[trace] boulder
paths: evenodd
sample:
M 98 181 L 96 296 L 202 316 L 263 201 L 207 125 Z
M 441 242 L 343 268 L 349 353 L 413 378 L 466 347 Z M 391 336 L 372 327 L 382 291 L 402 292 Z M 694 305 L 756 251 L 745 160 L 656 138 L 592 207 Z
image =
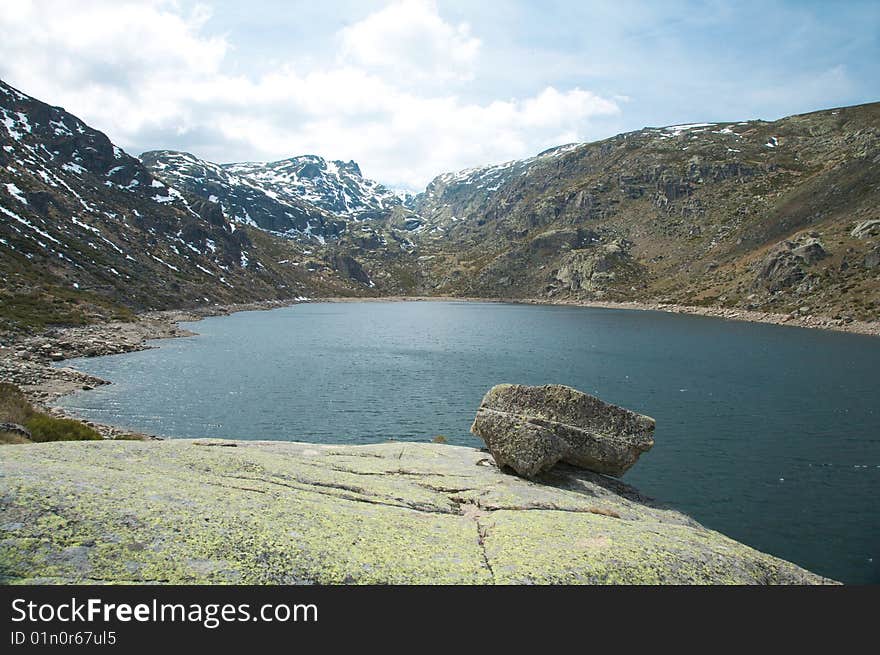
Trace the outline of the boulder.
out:
M 630 258 L 627 248 L 627 244 L 621 241 L 616 241 L 611 243 L 578 250 L 572 250 L 562 259 L 560 267 L 553 275 L 553 282 L 558 283 L 573 292 L 583 291 L 592 292 L 601 292 L 607 284 L 615 279 L 618 270 L 629 262 Z
M 484 440 L 498 465 L 511 468 L 521 476 L 532 477 L 545 472 L 560 462 L 611 476 L 620 476 L 636 462 L 641 454 L 653 446 L 654 419 L 608 403 L 564 385 L 527 386 L 523 385 L 502 384 L 494 387 L 485 395 L 477 412 L 471 431 Z
M 769 291 L 774 292 L 800 284 L 806 275 L 802 267 L 804 261 L 793 254 L 789 245 L 784 245 L 773 250 L 759 265 L 756 277 L 753 284 L 753 288 L 765 288 Z
M 32 433 L 25 427 L 16 423 L 4 422 L 0 424 L 0 432 L 5 432 L 19 435 L 29 439 L 32 437 Z
M 872 219 L 861 222 L 855 225 L 851 232 L 851 236 L 855 238 L 864 239 L 874 236 L 880 235 L 880 220 L 876 219 Z
M 777 244 L 758 266 L 757 273 L 753 288 L 763 287 L 772 292 L 779 291 L 786 288 L 799 286 L 807 276 L 804 266 L 811 266 L 829 256 L 820 240 L 814 237 L 809 237 L 794 241 L 784 241 Z
M 797 257 L 804 261 L 807 265 L 811 265 L 827 257 L 828 254 L 820 240 L 816 238 L 810 238 L 796 245 L 792 249 L 792 253 Z

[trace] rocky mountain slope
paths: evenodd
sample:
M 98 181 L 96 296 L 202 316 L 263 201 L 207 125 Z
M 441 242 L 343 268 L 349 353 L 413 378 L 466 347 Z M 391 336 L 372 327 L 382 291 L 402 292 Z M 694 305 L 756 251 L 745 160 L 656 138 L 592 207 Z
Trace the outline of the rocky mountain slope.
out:
M 262 184 L 279 195 L 296 196 L 338 216 L 359 220 L 382 217 L 393 208 L 402 204 L 403 200 L 393 192 L 380 184 L 363 176 L 356 162 L 329 161 L 314 155 L 305 155 L 268 163 L 240 163 L 223 165 L 231 172 Z
M 297 158 L 267 165 L 228 165 L 222 169 L 247 181 L 247 188 L 273 183 L 270 195 L 317 204 L 338 218 L 319 238 L 328 238 L 402 292 L 573 301 L 645 301 L 732 308 L 805 316 L 817 314 L 843 321 L 880 319 L 880 214 L 878 208 L 880 172 L 880 104 L 871 104 L 790 117 L 774 122 L 701 123 L 639 130 L 594 143 L 564 145 L 522 160 L 439 175 L 423 193 L 406 202 L 378 200 L 373 212 L 352 213 L 337 194 L 321 191 L 328 172 L 345 170 L 343 165 L 314 158 Z M 348 220 L 352 215 L 373 217 L 369 225 L 359 228 Z M 310 187 L 292 184 L 305 177 L 317 181 Z
M 581 144 L 571 144 L 547 150 L 533 157 L 522 160 L 515 160 L 500 164 L 473 168 L 442 174 L 434 178 L 423 193 L 416 195 L 408 204 L 420 216 L 432 234 L 439 236 L 454 224 L 474 217 L 473 208 L 468 208 L 468 200 L 480 195 L 484 201 L 514 180 L 529 173 L 532 169 L 546 164 L 569 151 L 579 148 Z
M 265 164 L 245 163 L 219 165 L 199 159 L 191 154 L 171 151 L 150 151 L 140 156 L 149 171 L 167 184 L 221 205 L 225 214 L 239 224 L 255 227 L 297 243 L 344 279 L 378 293 L 405 294 L 422 284 L 422 269 L 417 258 L 415 237 L 422 227 L 421 219 L 404 205 L 403 199 L 379 184 L 362 176 L 356 162 L 329 161 L 310 155 Z
M 145 309 L 314 295 L 453 295 L 569 301 L 649 301 L 834 318 L 839 322 L 880 319 L 880 103 L 793 116 L 773 122 L 706 123 L 644 129 L 593 143 L 564 145 L 523 160 L 440 175 L 419 196 L 405 200 L 362 176 L 357 164 L 306 156 L 265 164 L 215 164 L 178 151 L 151 151 L 136 160 L 64 110 L 40 102 L 0 84 L 0 280 L 4 297 L 3 326 L 78 321 Z
M 330 213 L 306 201 L 294 193 L 279 194 L 263 184 L 231 172 L 226 167 L 200 159 L 188 153 L 172 151 L 151 151 L 141 154 L 141 160 L 151 173 L 168 184 L 201 198 L 219 204 L 225 215 L 238 224 L 255 226 L 268 231 L 283 234 L 292 238 L 303 237 L 307 241 L 313 238 L 317 240 L 335 236 L 345 227 L 345 223 Z
M 757 121 L 647 128 L 594 143 L 566 145 L 527 160 L 443 175 L 435 179 L 413 204 L 426 224 L 419 234 L 434 292 L 487 296 L 563 299 L 649 300 L 789 312 L 816 313 L 876 320 L 880 315 L 880 103 L 793 116 L 774 122 Z
M 190 154 L 172 151 L 151 151 L 142 154 L 141 159 L 152 173 L 167 183 L 203 198 L 220 203 L 226 214 L 238 222 L 255 226 L 299 240 L 324 243 L 328 239 L 335 239 L 353 222 L 387 218 L 393 209 L 402 206 L 403 200 L 381 185 L 362 176 L 360 169 L 355 162 L 328 161 L 318 156 L 307 155 L 269 163 L 239 163 L 219 165 L 199 159 Z
M 88 322 L 100 317 L 127 316 L 129 311 L 329 294 L 346 295 L 369 292 L 369 279 L 356 280 L 336 253 L 315 252 L 291 240 L 275 238 L 265 232 L 228 220 L 218 204 L 195 196 L 152 175 L 139 160 L 126 154 L 105 136 L 62 109 L 37 101 L 0 81 L 0 306 L 0 331 L 52 323 Z

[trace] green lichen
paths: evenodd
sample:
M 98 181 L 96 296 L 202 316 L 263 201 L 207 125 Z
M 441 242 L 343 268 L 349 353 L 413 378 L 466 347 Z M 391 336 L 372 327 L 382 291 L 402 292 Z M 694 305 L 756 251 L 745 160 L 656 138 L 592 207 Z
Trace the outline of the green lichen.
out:
M 821 578 L 701 527 L 674 510 L 645 504 L 622 485 L 588 472 L 561 471 L 537 483 L 501 473 L 479 450 L 432 444 L 395 443 L 350 447 L 274 442 L 233 442 L 170 440 L 162 442 L 64 442 L 4 447 L 0 475 L 0 582 L 213 583 L 276 584 L 311 583 L 415 584 L 558 583 L 822 582 Z

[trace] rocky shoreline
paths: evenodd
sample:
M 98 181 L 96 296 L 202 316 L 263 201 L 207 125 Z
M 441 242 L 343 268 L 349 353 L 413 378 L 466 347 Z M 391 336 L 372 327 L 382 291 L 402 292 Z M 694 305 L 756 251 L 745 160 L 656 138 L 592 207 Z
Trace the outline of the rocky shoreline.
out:
M 880 336 L 880 321 L 860 321 L 847 317 L 836 318 L 799 312 L 787 314 L 732 308 L 686 305 L 648 301 L 612 301 L 534 298 L 495 298 L 444 296 L 388 296 L 364 298 L 323 298 L 314 300 L 322 302 L 472 302 L 585 307 L 646 311 L 653 311 L 711 317 L 720 319 L 835 331 L 872 336 Z
M 69 442 L 4 447 L 0 478 L 10 501 L 0 561 L 0 582 L 15 583 L 315 583 L 603 584 L 827 584 L 833 581 L 756 550 L 703 527 L 687 516 L 651 500 L 618 480 L 563 464 L 530 480 L 502 473 L 487 451 L 436 444 L 387 443 L 370 446 L 331 446 L 277 442 L 162 439 L 85 421 L 107 438 L 127 441 Z M 54 330 L 0 346 L 0 378 L 18 385 L 34 404 L 55 415 L 66 415 L 50 404 L 61 395 L 108 382 L 53 363 L 74 357 L 107 355 L 151 348 L 150 340 L 193 335 L 177 323 L 240 311 L 272 309 L 296 303 L 270 302 L 143 314 L 131 323 L 110 323 Z M 49 512 L 34 523 L 14 518 L 28 513 L 38 489 Z M 374 301 L 480 300 L 456 298 L 382 298 Z M 117 539 L 104 538 L 120 521 L 130 526 Z M 277 526 L 285 522 L 292 537 L 279 540 Z M 188 525 L 188 542 L 179 545 L 180 523 Z M 446 536 L 441 558 L 436 547 L 438 530 Z M 50 529 L 43 519 L 64 522 L 65 530 Z M 229 532 L 249 536 L 228 547 Z M 259 553 L 279 552 L 268 567 Z M 328 524 L 341 542 L 327 544 Z M 357 553 L 344 546 L 360 539 Z M 161 444 L 137 444 L 154 438 Z
M 563 305 L 646 311 L 655 311 L 711 317 L 720 319 L 789 326 L 814 329 L 828 330 L 873 336 L 880 336 L 880 321 L 858 321 L 847 317 L 835 318 L 802 313 L 783 314 L 733 308 L 692 306 L 671 303 L 624 301 L 620 302 L 598 301 L 579 301 L 528 299 L 509 301 L 527 304 Z
M 192 332 L 179 327 L 178 323 L 196 321 L 209 316 L 226 315 L 241 311 L 269 310 L 305 302 L 301 300 L 284 301 L 261 301 L 252 303 L 150 312 L 138 315 L 133 322 L 112 322 L 76 327 L 50 329 L 39 335 L 11 337 L 5 342 L 0 342 L 0 380 L 18 385 L 32 403 L 49 413 L 60 416 L 71 416 L 51 404 L 62 395 L 102 385 L 109 382 L 67 367 L 57 367 L 52 364 L 68 359 L 124 353 L 152 348 L 150 340 L 193 336 Z M 447 296 L 391 296 L 370 298 L 355 297 L 315 298 L 320 302 L 478 302 L 592 307 L 687 314 L 731 320 L 829 330 L 880 337 L 880 322 L 868 322 L 803 315 L 780 314 L 725 308 L 692 306 L 651 302 L 618 302 L 508 298 L 497 299 Z M 107 437 L 133 434 L 116 427 L 84 421 Z
M 226 315 L 241 311 L 271 310 L 303 301 L 261 301 L 252 303 L 208 307 L 189 310 L 173 310 L 150 312 L 138 315 L 135 321 L 99 323 L 85 326 L 50 329 L 39 335 L 19 337 L 0 343 L 0 380 L 14 384 L 20 388 L 30 402 L 44 412 L 61 417 L 75 418 L 94 428 L 106 438 L 128 437 L 158 439 L 155 435 L 145 435 L 116 427 L 85 420 L 51 405 L 61 396 L 107 384 L 106 380 L 66 367 L 52 365 L 65 360 L 80 357 L 92 357 L 138 351 L 156 347 L 148 342 L 152 340 L 192 336 L 196 334 L 178 326 L 179 322 L 197 321 L 209 316 Z

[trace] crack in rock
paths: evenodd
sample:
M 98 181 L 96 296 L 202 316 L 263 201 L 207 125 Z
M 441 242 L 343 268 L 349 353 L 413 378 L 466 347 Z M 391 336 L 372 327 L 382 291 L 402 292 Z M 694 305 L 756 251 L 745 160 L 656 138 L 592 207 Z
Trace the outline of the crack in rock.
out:
M 463 501 L 450 498 L 453 502 L 457 504 L 458 512 L 463 516 L 474 521 L 477 531 L 477 542 L 480 548 L 483 562 L 489 573 L 494 584 L 495 581 L 495 574 L 485 547 L 485 538 L 487 537 L 489 526 L 483 524 L 480 519 L 489 516 L 491 513 L 480 507 L 477 503 L 470 501 Z
M 266 490 L 247 487 L 243 487 L 234 485 L 229 485 L 216 482 L 205 481 L 205 485 L 206 484 L 223 488 L 235 489 L 244 491 L 253 492 L 264 494 L 267 493 Z
M 275 485 L 290 489 L 323 495 L 333 498 L 384 506 L 405 509 L 418 512 L 436 514 L 455 514 L 456 512 L 422 504 L 411 504 L 400 498 L 392 498 L 395 502 L 387 502 L 365 493 L 358 488 L 349 486 L 323 482 L 296 480 L 297 484 L 292 484 L 270 479 L 251 478 L 238 476 L 223 476 L 229 478 Z M 331 493 L 319 490 L 313 487 L 336 489 L 360 495 L 357 496 L 343 493 Z
M 477 529 L 478 541 L 481 550 L 483 561 L 491 576 L 493 583 L 495 583 L 495 574 L 488 555 L 485 544 L 485 539 L 488 535 L 488 527 L 482 525 L 479 519 L 475 519 Z

